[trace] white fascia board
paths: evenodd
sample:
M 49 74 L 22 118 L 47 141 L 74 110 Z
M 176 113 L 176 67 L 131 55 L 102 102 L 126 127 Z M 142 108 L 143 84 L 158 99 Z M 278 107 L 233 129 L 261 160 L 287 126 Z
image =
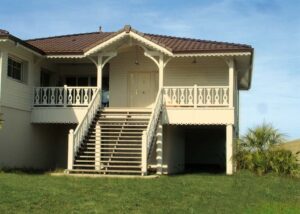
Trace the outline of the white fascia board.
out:
M 65 58 L 69 59 L 74 58 L 85 58 L 85 56 L 83 55 L 47 55 L 46 58 L 51 59 L 56 59 L 60 58 L 65 59 Z
M 131 31 L 129 34 L 130 36 L 138 41 L 151 47 L 154 49 L 155 49 L 169 56 L 173 56 L 173 53 L 165 48 L 145 38 L 139 35 L 138 34 Z
M 219 56 L 250 56 L 251 54 L 251 52 L 222 52 L 224 53 L 220 52 L 222 53 L 193 53 L 179 54 L 175 54 L 172 56 L 177 57 L 202 57 Z
M 123 32 L 119 34 L 98 45 L 90 49 L 84 53 L 84 56 L 87 56 L 97 52 L 108 46 L 121 39 L 125 37 L 126 35 L 127 37 L 127 33 L 125 32 Z

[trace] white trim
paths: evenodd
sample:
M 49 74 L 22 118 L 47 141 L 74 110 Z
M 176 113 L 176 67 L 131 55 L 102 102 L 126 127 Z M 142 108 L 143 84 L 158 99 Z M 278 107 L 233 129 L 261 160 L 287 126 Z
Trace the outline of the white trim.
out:
M 127 35 L 129 35 L 125 32 L 123 32 L 119 34 L 96 46 L 90 49 L 84 53 L 84 56 L 87 56 L 95 53 L 101 50 L 111 44 L 123 38 Z
M 46 58 L 49 59 L 64 58 L 85 58 L 85 56 L 83 55 L 47 55 Z
M 140 42 L 149 46 L 154 49 L 159 51 L 167 55 L 172 56 L 173 56 L 173 53 L 165 48 L 141 36 L 134 32 L 130 31 L 129 33 L 125 32 L 119 33 L 119 34 L 96 46 L 90 49 L 84 53 L 84 56 L 87 56 L 95 53 L 112 44 L 124 38 L 124 37 L 128 37 L 133 38 Z
M 172 55 L 175 57 L 202 57 L 219 56 L 247 56 L 251 55 L 251 52 L 227 52 L 229 53 L 224 52 L 221 52 L 217 53 L 193 53 L 177 54 Z
M 0 39 L 0 42 L 9 42 L 15 46 L 16 48 L 20 47 L 29 52 L 40 57 L 44 57 L 43 55 L 23 45 L 18 42 L 14 41 L 10 39 Z
M 239 56 L 250 56 L 251 54 L 251 52 L 230 52 L 228 53 L 223 52 L 219 53 L 192 53 L 178 54 L 174 54 L 170 55 L 171 59 L 177 57 L 175 58 L 184 57 L 214 57 Z M 86 53 L 82 55 L 48 55 L 44 57 L 51 59 L 56 58 L 84 58 L 88 55 L 86 51 Z

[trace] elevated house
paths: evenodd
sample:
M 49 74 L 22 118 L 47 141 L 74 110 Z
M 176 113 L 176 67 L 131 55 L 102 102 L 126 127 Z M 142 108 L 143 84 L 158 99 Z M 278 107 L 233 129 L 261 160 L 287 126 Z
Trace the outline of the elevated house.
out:
M 146 175 L 150 173 L 165 174 L 179 173 L 189 170 L 218 167 L 228 174 L 235 172 L 232 157 L 234 150 L 234 138 L 238 137 L 239 117 L 239 91 L 250 89 L 253 58 L 253 47 L 246 45 L 142 33 L 128 26 L 116 32 L 97 32 L 58 36 L 27 40 L 20 39 L 4 30 L 0 30 L 0 104 L 3 115 L 4 123 L 0 133 L 0 167 L 13 168 L 40 168 L 45 169 L 64 168 L 69 173 L 84 173 L 130 175 Z

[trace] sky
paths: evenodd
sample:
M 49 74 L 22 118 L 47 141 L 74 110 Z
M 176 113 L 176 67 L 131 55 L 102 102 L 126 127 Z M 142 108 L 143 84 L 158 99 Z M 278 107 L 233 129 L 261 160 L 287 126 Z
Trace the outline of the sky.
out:
M 171 35 L 185 37 L 249 44 L 255 48 L 255 52 L 252 85 L 250 91 L 241 91 L 240 129 L 242 135 L 249 129 L 263 123 L 270 123 L 286 135 L 287 139 L 293 139 L 300 138 L 300 14 L 300 0 L 250 0 L 186 0 L 182 1 L 178 0 L 123 0 L 28 0 L 24 1 L 14 0 L 1 0 L 0 15 L 0 29 L 8 30 L 12 34 L 22 39 L 36 38 L 57 35 L 97 31 L 100 25 L 104 31 L 115 31 L 121 29 L 125 24 L 129 24 L 136 29 L 142 32 Z

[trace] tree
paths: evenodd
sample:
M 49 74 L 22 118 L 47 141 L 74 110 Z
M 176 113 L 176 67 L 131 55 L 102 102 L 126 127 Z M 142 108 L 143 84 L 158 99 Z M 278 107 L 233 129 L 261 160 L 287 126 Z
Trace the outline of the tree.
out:
M 238 140 L 237 145 L 237 150 L 235 156 L 236 161 L 237 165 L 237 169 L 247 169 L 256 173 L 260 175 L 270 172 L 274 172 L 280 174 L 291 175 L 295 175 L 299 176 L 299 168 L 296 157 L 292 152 L 287 150 L 281 149 L 274 146 L 285 142 L 285 136 L 270 124 L 263 123 L 263 124 L 256 127 L 252 129 L 249 129 L 247 133 Z
M 253 129 L 249 129 L 246 135 L 243 136 L 240 140 L 240 142 L 241 146 L 250 151 L 257 151 L 257 150 L 262 152 L 267 150 L 277 144 L 284 143 L 285 141 L 285 135 L 279 132 L 279 130 L 273 127 L 271 124 L 263 123 L 264 124 L 258 126 Z

